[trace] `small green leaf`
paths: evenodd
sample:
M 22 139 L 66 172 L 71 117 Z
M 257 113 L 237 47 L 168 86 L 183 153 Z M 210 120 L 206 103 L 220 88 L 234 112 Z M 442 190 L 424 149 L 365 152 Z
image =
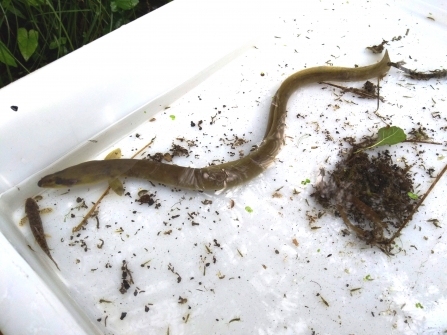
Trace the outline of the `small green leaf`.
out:
M 65 37 L 61 37 L 58 39 L 55 37 L 54 41 L 51 41 L 50 44 L 49 48 L 52 50 L 58 48 L 60 48 L 66 44 L 67 40 L 67 38 Z
M 302 186 L 303 185 L 307 185 L 306 184 L 310 183 L 310 181 L 311 180 L 307 179 L 303 181 L 301 181 Z
M 366 281 L 373 281 L 373 280 L 370 275 L 369 273 L 363 280 Z
M 115 0 L 111 2 L 111 7 L 112 11 L 116 12 L 119 9 L 125 10 L 129 10 L 135 7 L 139 2 L 139 0 Z
M 416 308 L 424 309 L 422 308 L 424 308 L 421 303 L 420 304 L 419 302 L 415 304 Z
M 27 17 L 20 12 L 15 6 L 11 4 L 12 0 L 3 0 L 1 4 L 1 5 L 6 11 L 11 13 L 15 16 L 17 16 L 25 20 L 27 20 Z M 9 17 L 9 15 L 6 16 Z
M 407 193 L 410 198 L 416 200 L 418 199 L 418 195 L 411 192 L 409 192 Z
M 385 144 L 391 145 L 399 143 L 405 140 L 406 140 L 406 135 L 402 129 L 398 127 L 394 126 L 390 127 L 384 127 L 378 130 L 378 141 L 375 146 L 387 145 Z
M 117 29 L 126 24 L 130 22 L 129 21 L 126 17 L 120 17 L 122 18 L 118 18 L 113 25 L 113 28 L 114 30 Z
M 253 211 L 251 207 L 250 206 L 246 206 L 245 209 L 248 213 L 252 213 Z
M 19 49 L 25 61 L 28 61 L 29 59 L 35 51 L 38 45 L 38 32 L 32 29 L 28 32 L 25 28 L 19 28 L 17 34 L 17 38 Z
M 173 120 L 175 120 L 175 115 L 170 115 L 170 118 Z
M 9 50 L 5 44 L 1 41 L 0 42 L 0 62 L 2 62 L 7 65 L 15 67 L 17 67 L 17 63 L 16 63 L 14 58 Z
M 396 144 L 402 142 L 406 140 L 406 135 L 402 129 L 398 127 L 394 126 L 390 127 L 384 127 L 379 129 L 378 132 L 378 139 L 376 143 L 369 147 L 358 150 L 356 153 L 361 151 L 364 150 L 373 148 L 379 146 Z

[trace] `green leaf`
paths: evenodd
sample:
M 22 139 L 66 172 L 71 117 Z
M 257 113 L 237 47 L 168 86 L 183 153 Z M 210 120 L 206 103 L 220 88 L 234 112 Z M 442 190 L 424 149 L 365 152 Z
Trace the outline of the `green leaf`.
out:
M 112 1 L 110 5 L 111 6 L 111 10 L 112 12 L 116 12 L 118 11 L 118 7 L 117 6 L 116 1 Z
M 66 44 L 67 40 L 67 38 L 65 37 L 60 37 L 58 40 L 55 36 L 55 40 L 51 42 L 49 48 L 52 50 L 58 48 L 60 48 Z
M 379 129 L 378 134 L 378 142 L 374 146 L 388 145 L 386 144 L 391 145 L 399 143 L 405 140 L 406 140 L 406 135 L 402 129 L 398 127 L 394 126 L 392 127 L 386 127 Z
M 302 186 L 303 185 L 307 185 L 306 184 L 310 183 L 310 181 L 311 180 L 307 179 L 303 181 L 301 181 Z
M 252 213 L 253 211 L 253 210 L 250 206 L 246 206 L 245 209 L 248 213 Z
M 418 199 L 418 195 L 411 192 L 409 192 L 407 193 L 410 198 L 416 200 Z
M 402 142 L 406 140 L 406 135 L 402 129 L 398 127 L 394 126 L 390 127 L 384 127 L 379 129 L 378 132 L 378 139 L 376 143 L 369 147 L 358 150 L 356 153 L 361 151 L 364 150 L 373 148 L 379 146 L 396 144 Z
M 19 49 L 22 55 L 26 62 L 30 58 L 35 51 L 38 45 L 38 32 L 32 29 L 28 32 L 25 28 L 19 28 L 18 31 L 17 37 Z
M 6 45 L 1 41 L 0 42 L 0 62 L 2 62 L 7 65 L 15 67 L 17 67 L 17 63 L 16 63 L 14 58 Z
M 117 29 L 126 24 L 130 22 L 129 21 L 126 17 L 122 17 L 118 19 L 117 19 L 113 25 L 113 28 L 114 30 Z
M 422 304 L 418 302 L 418 303 L 415 304 L 416 308 L 424 309 L 422 308 L 424 308 Z
M 11 0 L 3 0 L 1 3 L 1 5 L 4 9 L 6 12 L 10 12 L 11 13 L 15 16 L 17 16 L 25 20 L 27 20 L 27 17 L 22 14 L 14 5 L 11 5 Z M 8 17 L 9 17 L 9 15 L 5 15 Z
M 175 120 L 175 115 L 170 115 L 170 118 L 173 120 Z
M 375 280 L 371 278 L 370 274 L 366 275 L 368 276 L 364 276 L 366 277 L 362 280 L 367 281 L 371 281 Z
M 125 10 L 129 10 L 135 7 L 139 2 L 139 0 L 115 0 L 111 2 L 111 8 L 113 12 L 115 12 L 119 9 Z

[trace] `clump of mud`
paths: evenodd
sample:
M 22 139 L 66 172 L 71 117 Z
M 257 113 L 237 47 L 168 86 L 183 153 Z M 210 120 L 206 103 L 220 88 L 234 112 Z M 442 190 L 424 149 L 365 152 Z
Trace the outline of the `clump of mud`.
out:
M 327 177 L 316 186 L 316 190 L 312 195 L 324 208 L 333 210 L 335 214 L 340 216 L 351 231 L 355 232 L 357 236 L 367 244 L 379 247 L 385 253 L 390 254 L 393 247 L 395 235 L 401 230 L 411 216 L 417 202 L 408 195 L 413 192 L 413 182 L 409 174 L 409 166 L 401 167 L 393 163 L 388 151 L 381 152 L 375 156 L 370 156 L 363 152 L 356 152 L 362 147 L 366 147 L 365 142 L 353 146 L 346 158 L 337 164 L 335 170 L 329 173 Z

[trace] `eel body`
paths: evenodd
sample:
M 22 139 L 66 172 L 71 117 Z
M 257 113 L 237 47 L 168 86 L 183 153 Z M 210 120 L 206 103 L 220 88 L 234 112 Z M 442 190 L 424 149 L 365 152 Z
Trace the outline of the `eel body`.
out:
M 34 237 L 41 248 L 53 262 L 60 271 L 58 265 L 55 261 L 51 255 L 48 245 L 46 241 L 45 235 L 42 222 L 40 215 L 39 207 L 35 200 L 31 198 L 27 198 L 25 204 L 25 211 L 29 221 L 30 227 Z
M 241 159 L 217 165 L 200 168 L 193 168 L 174 165 L 149 160 L 115 159 L 85 162 L 44 177 L 38 182 L 38 186 L 46 188 L 53 188 L 68 187 L 95 183 L 121 177 L 131 177 L 144 179 L 174 187 L 197 190 L 221 190 L 243 184 L 259 175 L 274 161 L 284 142 L 285 121 L 287 113 L 286 109 L 289 98 L 298 88 L 309 84 L 324 81 L 361 81 L 377 77 L 382 77 L 388 72 L 390 59 L 387 51 L 381 61 L 372 65 L 354 68 L 321 66 L 302 70 L 291 75 L 282 83 L 272 99 L 267 128 L 262 142 L 257 149 Z

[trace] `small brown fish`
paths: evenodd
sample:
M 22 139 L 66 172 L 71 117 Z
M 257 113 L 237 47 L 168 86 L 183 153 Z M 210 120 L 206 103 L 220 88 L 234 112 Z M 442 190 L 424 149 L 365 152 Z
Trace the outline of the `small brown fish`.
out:
M 31 230 L 37 242 L 41 248 L 48 256 L 54 263 L 60 271 L 58 265 L 52 257 L 50 253 L 48 245 L 46 241 L 42 221 L 40 216 L 39 207 L 35 200 L 31 198 L 27 198 L 25 205 L 25 211 L 28 218 L 30 224 Z

